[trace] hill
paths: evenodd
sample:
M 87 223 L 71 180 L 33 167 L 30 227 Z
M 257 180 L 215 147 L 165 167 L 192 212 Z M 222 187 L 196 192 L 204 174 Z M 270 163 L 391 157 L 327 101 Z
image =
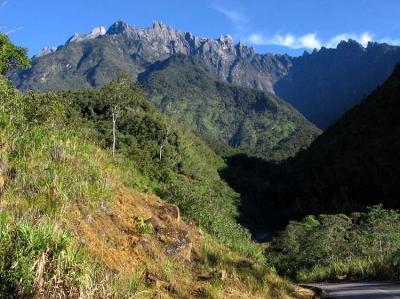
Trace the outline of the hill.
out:
M 155 63 L 148 67 L 147 71 L 139 75 L 139 80 L 161 111 L 180 122 L 193 128 L 218 151 L 229 151 L 229 146 L 235 150 L 262 157 L 266 159 L 278 160 L 292 156 L 301 149 L 306 148 L 319 133 L 319 130 L 312 125 L 299 113 L 289 105 L 274 95 L 251 89 L 238 87 L 218 80 L 201 59 L 182 55 L 174 55 L 164 61 Z
M 173 125 L 161 160 L 157 150 L 163 130 L 157 127 L 167 125 L 168 120 L 143 97 L 143 92 L 132 83 L 123 87 L 124 98 L 130 98 L 119 119 L 117 155 L 113 158 L 108 146 L 111 123 L 108 113 L 110 108 L 103 102 L 118 85 L 112 84 L 100 90 L 93 90 L 57 93 L 31 93 L 24 95 L 15 90 L 4 77 L 0 77 L 0 93 L 3 100 L 0 105 L 0 133 L 2 144 L 0 155 L 0 189 L 1 193 L 0 238 L 0 296 L 7 298 L 53 298 L 57 297 L 116 298 L 145 298 L 159 296 L 166 298 L 228 298 L 303 297 L 298 288 L 279 278 L 264 265 L 260 247 L 251 243 L 245 230 L 235 223 L 235 193 L 219 179 L 216 169 L 223 165 L 223 161 L 189 131 Z M 160 199 L 155 193 L 162 195 L 170 204 Z M 219 194 L 212 194 L 214 185 Z M 170 202 L 180 204 L 180 208 Z

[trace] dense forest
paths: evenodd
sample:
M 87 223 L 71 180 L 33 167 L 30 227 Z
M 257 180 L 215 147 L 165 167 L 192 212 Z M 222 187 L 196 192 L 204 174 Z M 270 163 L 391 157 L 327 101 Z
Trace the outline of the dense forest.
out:
M 233 152 L 244 152 L 270 160 L 281 160 L 294 155 L 300 150 L 306 148 L 320 132 L 315 126 L 310 123 L 298 112 L 284 101 L 272 94 L 259 91 L 253 89 L 240 87 L 220 81 L 216 77 L 200 58 L 181 55 L 174 55 L 166 60 L 152 65 L 143 73 L 139 75 L 138 79 L 162 112 L 174 118 L 183 124 L 191 127 L 199 133 L 218 152 L 226 155 Z

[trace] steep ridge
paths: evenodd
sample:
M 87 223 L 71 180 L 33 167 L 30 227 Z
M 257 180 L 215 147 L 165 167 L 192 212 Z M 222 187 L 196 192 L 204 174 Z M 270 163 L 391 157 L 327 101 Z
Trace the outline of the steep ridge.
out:
M 138 79 L 151 96 L 158 107 L 166 114 L 173 117 L 183 124 L 190 126 L 200 133 L 205 140 L 219 152 L 230 151 L 226 148 L 231 146 L 234 150 L 262 157 L 269 160 L 280 160 L 294 155 L 300 150 L 306 148 L 319 133 L 318 129 L 312 125 L 298 112 L 279 98 L 272 94 L 236 86 L 220 81 L 204 63 L 202 59 L 178 54 L 148 67 L 146 72 L 140 74 Z
M 386 207 L 399 208 L 400 184 L 400 142 L 398 137 L 400 133 L 400 121 L 397 116 L 400 110 L 400 65 L 398 65 L 393 73 L 385 83 L 373 92 L 359 105 L 348 112 L 315 141 L 310 148 L 298 158 L 293 167 L 301 170 L 308 184 L 304 184 L 304 197 L 316 197 L 320 193 L 318 204 L 321 210 L 355 210 L 362 207 L 382 202 Z

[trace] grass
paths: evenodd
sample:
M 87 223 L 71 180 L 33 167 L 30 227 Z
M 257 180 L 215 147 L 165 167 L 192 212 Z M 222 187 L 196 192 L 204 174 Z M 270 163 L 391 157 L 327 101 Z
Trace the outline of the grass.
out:
M 141 234 L 150 234 L 152 233 L 154 228 L 153 227 L 151 223 L 145 223 L 144 219 L 143 218 L 139 218 L 138 222 L 137 222 L 136 226 L 138 230 Z
M 385 258 L 357 258 L 346 261 L 340 261 L 334 262 L 327 266 L 325 265 L 317 265 L 309 270 L 302 270 L 297 273 L 297 280 L 303 282 L 333 281 L 348 280 L 356 281 L 369 280 L 400 280 L 400 273 L 397 269 L 400 261 L 398 256 L 396 255 Z
M 190 157 L 196 150 L 208 156 L 206 161 L 201 161 L 201 156 L 196 154 L 194 159 L 184 159 L 181 176 L 186 183 L 179 198 L 168 198 L 174 202 L 180 202 L 185 217 L 192 217 L 207 231 L 203 237 L 196 227 L 188 224 L 183 220 L 176 224 L 169 223 L 169 229 L 176 233 L 189 232 L 193 245 L 193 260 L 189 262 L 166 254 L 162 242 L 145 220 L 157 214 L 164 203 L 154 195 L 135 195 L 134 189 L 154 192 L 161 187 L 169 186 L 170 181 L 160 183 L 139 163 L 120 152 L 115 159 L 111 159 L 109 150 L 100 148 L 92 139 L 93 130 L 78 123 L 69 123 L 58 97 L 50 95 L 21 95 L 0 79 L 0 95 L 5 99 L 0 105 L 0 160 L 2 168 L 0 176 L 4 183 L 0 196 L 0 276 L 1 282 L 0 297 L 66 298 L 147 298 L 159 295 L 169 295 L 175 298 L 186 298 L 193 295 L 199 289 L 209 296 L 226 298 L 233 289 L 237 298 L 243 297 L 256 298 L 275 292 L 285 297 L 292 289 L 290 283 L 278 278 L 264 266 L 260 248 L 250 242 L 248 233 L 233 221 L 235 215 L 234 202 L 228 202 L 223 206 L 227 191 L 233 199 L 237 195 L 221 182 L 211 184 L 219 178 L 215 168 L 205 167 L 208 161 L 222 166 L 222 160 L 196 140 L 179 153 Z M 201 282 L 198 277 L 203 274 L 226 269 L 228 275 L 226 279 L 216 275 L 208 282 Z M 230 217 L 226 219 L 207 206 L 207 202 L 218 207 L 224 207 L 224 214 Z M 166 284 L 159 286 L 145 278 L 150 272 Z M 206 178 L 210 179 L 191 194 L 189 186 L 194 182 L 201 182 Z M 198 249 L 205 241 L 208 245 L 206 252 Z M 216 257 L 214 264 L 208 257 L 213 252 Z M 195 215 L 205 207 L 206 213 Z M 191 210 L 190 203 L 197 209 Z

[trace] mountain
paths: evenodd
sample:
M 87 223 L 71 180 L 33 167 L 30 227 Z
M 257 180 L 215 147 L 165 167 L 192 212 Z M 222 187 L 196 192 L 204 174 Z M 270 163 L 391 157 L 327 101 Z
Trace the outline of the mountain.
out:
M 323 48 L 310 54 L 306 53 L 302 56 L 292 59 L 292 66 L 287 76 L 275 84 L 274 88 L 275 92 L 301 112 L 311 121 L 319 127 L 325 129 L 347 111 L 357 104 L 387 79 L 393 71 L 395 64 L 400 62 L 400 47 L 370 42 L 366 48 L 355 41 L 350 40 L 347 42 L 343 41 L 334 49 Z
M 278 164 L 238 155 L 229 159 L 227 168 L 222 171 L 223 176 L 235 190 L 241 194 L 241 208 L 242 222 L 250 227 L 263 227 L 267 225 L 286 224 L 288 220 L 310 214 L 331 213 L 349 213 L 362 210 L 369 206 L 382 203 L 387 208 L 400 208 L 400 120 L 398 116 L 400 112 L 400 66 L 397 66 L 390 78 L 380 87 L 373 92 L 361 103 L 348 112 L 313 142 L 310 147 L 294 158 Z
M 105 33 L 102 27 L 94 29 L 91 33 L 72 36 L 64 46 L 60 46 L 55 52 L 45 51 L 48 55 L 39 55 L 33 59 L 32 68 L 26 71 L 22 71 L 12 77 L 18 88 L 22 90 L 51 90 L 63 88 L 92 87 L 102 86 L 119 72 L 129 72 L 136 76 L 154 62 L 165 59 L 176 53 L 199 56 L 215 73 L 221 80 L 231 82 L 241 86 L 250 87 L 273 92 L 273 84 L 284 75 L 291 61 L 287 55 L 258 55 L 253 48 L 249 48 L 241 43 L 234 45 L 231 36 L 222 36 L 216 40 L 196 37 L 189 32 L 184 32 L 173 29 L 159 22 L 155 22 L 151 28 L 137 29 L 124 22 L 119 21 L 113 24 Z
M 261 54 L 241 43 L 235 44 L 229 35 L 214 40 L 209 38 L 199 38 L 188 32 L 176 30 L 156 21 L 151 28 L 138 29 L 120 21 L 112 25 L 107 31 L 102 27 L 96 28 L 89 33 L 73 35 L 66 44 L 55 49 L 46 49 L 33 58 L 31 69 L 20 71 L 11 75 L 12 80 L 20 90 L 48 90 L 102 86 L 121 72 L 129 72 L 135 77 L 146 70 L 149 65 L 166 59 L 175 54 L 182 54 L 199 57 L 212 70 L 219 80 L 276 94 L 288 102 L 319 127 L 325 129 L 349 109 L 358 103 L 389 76 L 396 63 L 400 61 L 400 47 L 385 44 L 371 43 L 365 48 L 353 40 L 341 42 L 336 49 L 323 49 L 297 57 L 285 55 Z
M 306 148 L 315 138 L 319 134 L 319 130 L 311 124 L 296 110 L 273 94 L 241 87 L 226 83 L 218 79 L 201 58 L 194 56 L 186 56 L 182 54 L 176 54 L 165 60 L 151 64 L 144 73 L 139 75 L 138 79 L 158 106 L 164 113 L 193 128 L 198 132 L 217 150 L 227 147 L 271 160 L 278 160 L 293 156 L 301 149 Z

